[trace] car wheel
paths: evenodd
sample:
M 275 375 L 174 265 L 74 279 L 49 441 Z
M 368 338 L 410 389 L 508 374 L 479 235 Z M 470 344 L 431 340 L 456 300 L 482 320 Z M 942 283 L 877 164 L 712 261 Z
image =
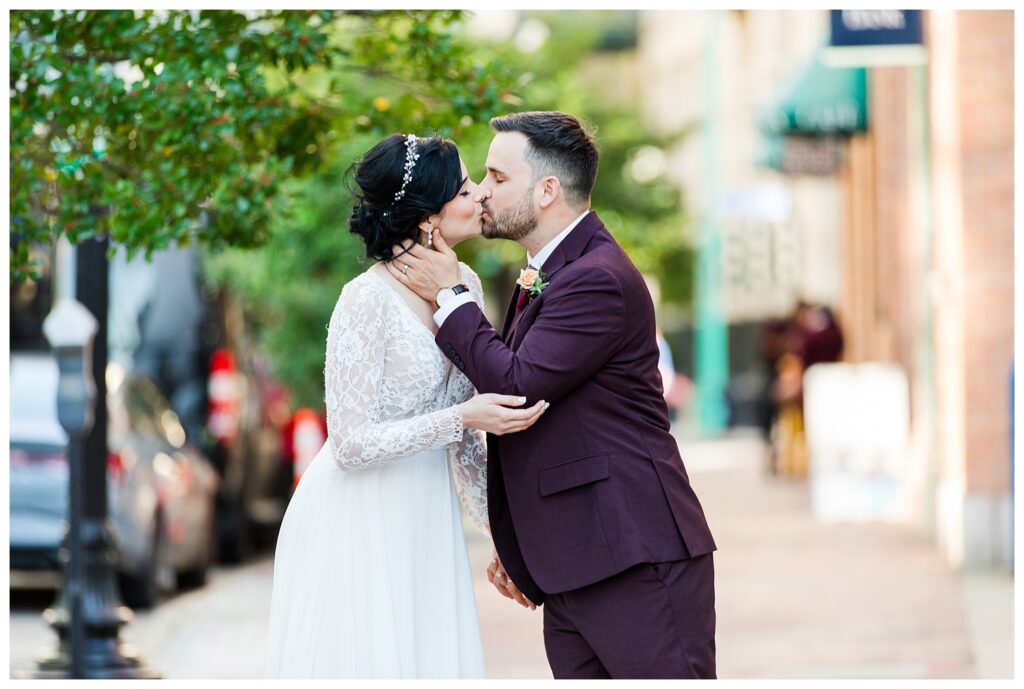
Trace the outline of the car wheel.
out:
M 208 565 L 205 563 L 194 568 L 179 571 L 177 574 L 177 584 L 180 589 L 193 589 L 201 587 L 207 583 Z
M 173 571 L 168 564 L 168 545 L 164 534 L 162 517 L 158 515 L 154 519 L 154 528 L 151 536 L 149 554 L 139 571 L 122 575 L 121 586 L 122 601 L 129 607 L 135 609 L 147 609 L 156 605 L 161 599 L 163 595 L 173 584 Z
M 217 547 L 220 563 L 235 564 L 243 562 L 248 556 L 252 550 L 251 539 L 252 534 L 242 503 L 238 500 L 230 500 L 220 504 L 220 508 L 218 515 L 218 540 Z

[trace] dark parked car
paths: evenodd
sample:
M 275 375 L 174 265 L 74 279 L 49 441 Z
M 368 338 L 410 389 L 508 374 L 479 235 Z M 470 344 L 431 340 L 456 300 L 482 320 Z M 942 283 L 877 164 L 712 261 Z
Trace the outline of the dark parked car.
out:
M 108 512 L 115 527 L 122 598 L 129 607 L 149 607 L 176 584 L 185 587 L 201 585 L 216 556 L 215 519 L 214 507 L 219 478 L 207 459 L 186 440 L 185 432 L 173 411 L 151 381 L 114 363 L 108 367 Z M 11 400 L 10 449 L 10 563 L 13 587 L 37 574 L 60 571 L 59 548 L 66 529 L 68 493 L 67 437 L 57 419 L 58 369 L 53 355 L 43 352 L 11 354 L 10 382 Z
M 132 360 L 132 368 L 145 372 L 164 394 L 180 418 L 189 439 L 203 450 L 221 477 L 217 501 L 218 549 L 222 562 L 242 562 L 257 546 L 273 543 L 290 494 L 290 465 L 284 462 L 281 431 L 290 414 L 265 363 L 256 350 L 240 304 L 228 290 L 212 291 L 203 282 L 200 256 L 194 248 L 170 248 L 154 253 L 151 263 L 140 256 L 131 261 L 116 260 L 111 267 L 111 297 L 120 301 L 111 308 L 111 359 Z
M 201 257 L 193 247 L 171 247 L 154 253 L 150 262 L 141 254 L 129 261 L 121 250 L 110 261 L 108 344 L 109 361 L 145 375 L 169 402 L 188 438 L 208 458 L 220 477 L 216 508 L 219 559 L 226 562 L 241 562 L 256 546 L 273 544 L 290 495 L 291 471 L 281 433 L 291 414 L 286 391 L 272 376 L 268 366 L 255 347 L 241 307 L 229 290 L 210 290 L 203 282 Z M 42 322 L 52 307 L 56 274 L 53 248 L 35 248 L 33 256 L 41 261 L 40 279 L 11 284 L 11 352 L 50 350 L 42 331 Z

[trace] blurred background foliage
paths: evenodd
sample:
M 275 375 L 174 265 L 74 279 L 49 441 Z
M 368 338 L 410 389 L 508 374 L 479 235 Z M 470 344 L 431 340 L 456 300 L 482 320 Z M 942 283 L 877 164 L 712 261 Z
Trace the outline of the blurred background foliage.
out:
M 11 237 L 11 281 L 37 275 L 38 264 L 29 253 L 32 246 L 49 246 L 63 234 L 73 243 L 109 233 L 112 246 L 148 253 L 174 243 L 248 247 L 265 245 L 272 232 L 283 229 L 270 221 L 290 181 L 337 161 L 336 143 L 360 134 L 378 135 L 410 122 L 454 135 L 462 124 L 499 112 L 502 98 L 490 66 L 467 58 L 467 49 L 449 30 L 462 16 L 457 11 L 141 11 L 31 10 L 10 13 Z M 391 83 L 392 98 L 376 98 L 368 83 Z

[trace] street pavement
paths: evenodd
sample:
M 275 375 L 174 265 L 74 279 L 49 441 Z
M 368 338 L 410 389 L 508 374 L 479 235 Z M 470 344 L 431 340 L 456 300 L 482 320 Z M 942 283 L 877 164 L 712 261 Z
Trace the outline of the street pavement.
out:
M 982 581 L 970 576 L 989 596 L 977 617 L 987 636 L 985 649 L 992 661 L 981 668 L 977 662 L 962 590 L 965 579 L 952 571 L 926 536 L 907 527 L 879 524 L 824 525 L 812 519 L 807 483 L 767 475 L 760 440 L 740 440 L 684 445 L 684 459 L 717 541 L 716 578 L 717 642 L 719 677 L 738 678 L 973 678 L 979 675 L 1012 678 L 1012 664 L 1001 664 L 997 657 L 1012 659 L 1013 579 L 1008 573 Z
M 910 529 L 888 525 L 822 525 L 811 517 L 806 483 L 769 476 L 763 470 L 763 443 L 741 438 L 721 441 L 682 441 L 683 457 L 720 549 L 715 555 L 718 671 L 721 678 L 1012 678 L 1013 577 L 1008 573 L 992 572 L 961 576 L 948 568 L 928 538 Z M 139 649 L 144 659 L 167 678 L 258 678 L 262 673 L 273 566 L 269 556 L 242 566 L 217 569 L 204 588 L 175 596 L 153 611 L 138 613 L 121 637 Z M 542 610 L 529 611 L 498 595 L 486 581 L 485 570 L 492 554 L 489 539 L 466 522 L 488 678 L 551 678 L 542 642 Z M 56 637 L 40 617 L 46 598 L 12 596 L 10 666 L 12 673 L 31 668 L 36 653 L 56 643 Z

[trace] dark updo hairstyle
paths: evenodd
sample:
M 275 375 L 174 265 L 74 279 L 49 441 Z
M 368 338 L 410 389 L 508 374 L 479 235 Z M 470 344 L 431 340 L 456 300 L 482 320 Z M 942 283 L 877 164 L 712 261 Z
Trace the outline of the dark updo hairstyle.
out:
M 406 134 L 394 134 L 378 143 L 353 165 L 356 188 L 350 188 L 356 199 L 349 221 L 350 232 L 361 237 L 366 245 L 367 258 L 387 261 L 393 258 L 391 247 L 407 239 L 416 239 L 419 224 L 427 217 L 440 211 L 442 207 L 455 197 L 463 183 L 459 153 L 455 142 L 436 136 L 416 139 L 417 158 L 402 198 L 395 202 L 395 196 L 402 187 L 407 153 Z

